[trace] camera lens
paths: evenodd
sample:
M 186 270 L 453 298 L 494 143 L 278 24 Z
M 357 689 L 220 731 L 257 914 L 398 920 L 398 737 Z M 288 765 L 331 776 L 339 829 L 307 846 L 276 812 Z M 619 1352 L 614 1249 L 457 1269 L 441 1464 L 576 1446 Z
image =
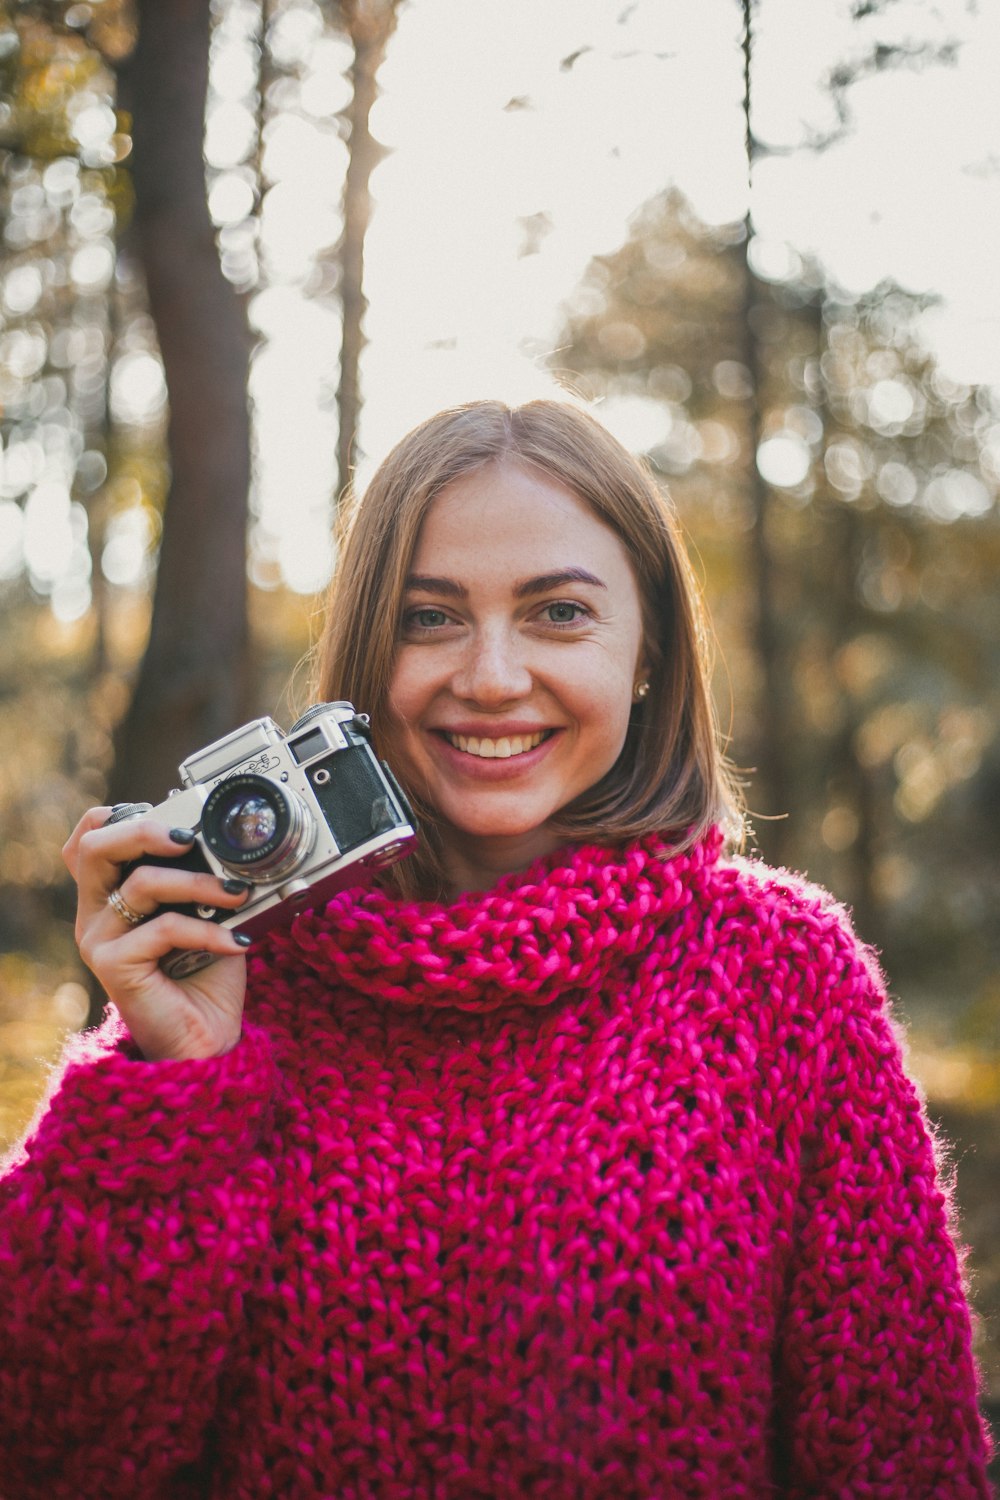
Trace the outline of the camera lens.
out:
M 202 811 L 201 832 L 205 844 L 222 864 L 259 876 L 271 878 L 295 868 L 310 850 L 316 829 L 299 799 L 291 790 L 252 773 L 242 773 L 220 782 L 209 795 Z
M 278 825 L 277 811 L 266 799 L 256 793 L 239 793 L 218 819 L 219 831 L 225 844 L 240 856 L 261 850 L 273 839 Z

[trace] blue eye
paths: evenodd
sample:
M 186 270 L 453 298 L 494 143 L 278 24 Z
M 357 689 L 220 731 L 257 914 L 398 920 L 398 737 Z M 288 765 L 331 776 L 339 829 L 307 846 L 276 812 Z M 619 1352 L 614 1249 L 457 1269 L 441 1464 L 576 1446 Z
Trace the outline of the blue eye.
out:
M 550 622 L 559 625 L 568 625 L 577 623 L 587 612 L 581 605 L 567 601 L 556 601 L 544 606 L 544 612 Z
M 434 630 L 448 623 L 448 616 L 442 611 L 432 607 L 424 607 L 411 610 L 404 617 L 404 627 L 409 629 L 424 630 Z

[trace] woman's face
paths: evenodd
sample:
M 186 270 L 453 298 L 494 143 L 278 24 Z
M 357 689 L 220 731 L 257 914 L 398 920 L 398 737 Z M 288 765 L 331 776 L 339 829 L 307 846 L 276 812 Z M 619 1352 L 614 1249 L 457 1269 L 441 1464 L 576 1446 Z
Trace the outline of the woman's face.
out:
M 389 760 L 404 780 L 442 819 L 449 878 L 454 890 L 483 888 L 564 842 L 549 826 L 554 814 L 606 775 L 623 748 L 637 675 L 643 675 L 641 606 L 638 588 L 624 545 L 577 495 L 559 482 L 510 463 L 488 466 L 451 483 L 434 499 L 418 537 L 403 605 L 403 618 L 389 697 Z

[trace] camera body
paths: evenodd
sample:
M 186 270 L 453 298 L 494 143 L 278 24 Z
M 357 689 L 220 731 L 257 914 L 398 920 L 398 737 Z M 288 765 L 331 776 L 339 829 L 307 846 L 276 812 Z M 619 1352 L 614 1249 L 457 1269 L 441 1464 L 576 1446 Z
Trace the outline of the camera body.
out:
M 415 819 L 404 794 L 386 764 L 378 760 L 370 745 L 368 719 L 346 701 L 316 705 L 300 718 L 286 736 L 269 717 L 250 722 L 186 759 L 179 769 L 182 785 L 157 806 L 125 803 L 113 810 L 109 823 L 144 815 L 168 826 L 193 828 L 196 836 L 194 846 L 174 860 L 146 856 L 140 863 L 168 864 L 250 881 L 250 894 L 238 911 L 190 904 L 169 908 L 257 936 L 306 906 L 319 907 L 340 889 L 369 884 L 377 871 L 402 857 L 415 843 Z M 160 962 L 174 979 L 193 973 L 218 957 L 200 951 L 174 950 Z

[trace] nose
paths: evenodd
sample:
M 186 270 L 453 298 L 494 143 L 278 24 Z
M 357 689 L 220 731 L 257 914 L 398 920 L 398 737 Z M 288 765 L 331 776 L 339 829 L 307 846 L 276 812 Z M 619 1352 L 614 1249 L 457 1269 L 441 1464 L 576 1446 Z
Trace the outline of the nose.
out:
M 524 656 L 523 645 L 506 630 L 497 627 L 476 632 L 455 674 L 452 686 L 456 696 L 486 708 L 496 708 L 529 695 L 532 685 L 532 677 Z

